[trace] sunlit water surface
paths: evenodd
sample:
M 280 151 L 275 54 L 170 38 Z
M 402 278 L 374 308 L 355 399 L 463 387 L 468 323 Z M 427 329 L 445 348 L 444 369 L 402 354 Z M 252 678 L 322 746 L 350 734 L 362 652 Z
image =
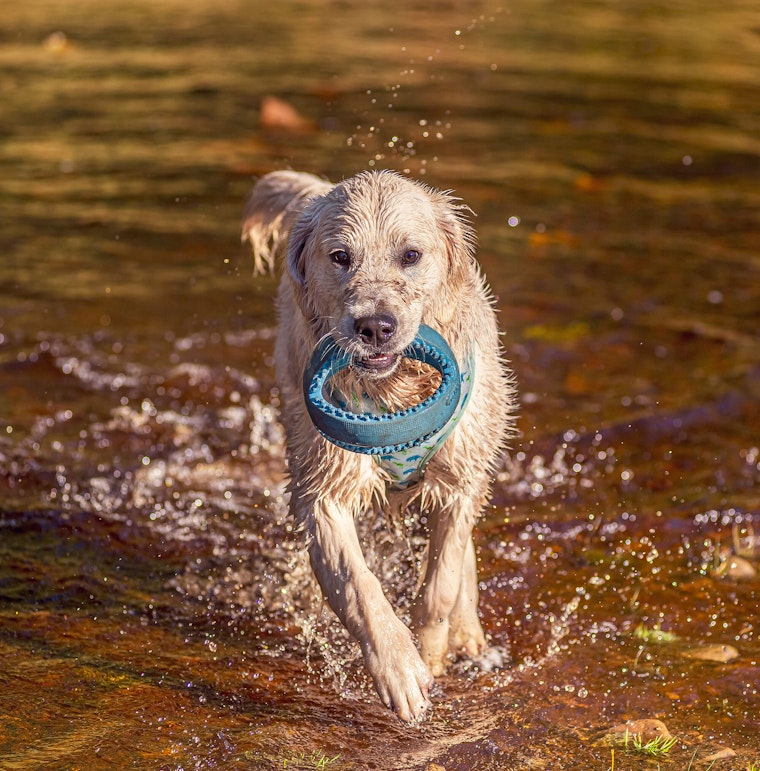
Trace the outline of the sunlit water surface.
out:
M 659 718 L 678 739 L 662 766 L 683 769 L 721 750 L 734 751 L 715 768 L 743 770 L 760 760 L 758 560 L 760 556 L 760 12 L 746 1 L 614 4 L 545 2 L 357 4 L 291 2 L 44 2 L 5 4 L 0 12 L 0 93 L 2 97 L 0 227 L 0 769 L 65 768 L 597 769 L 650 767 L 646 757 L 595 741 L 597 734 L 628 719 Z M 437 684 L 432 712 L 421 725 L 405 726 L 378 704 L 355 647 L 319 600 L 287 516 L 282 435 L 272 371 L 275 278 L 252 278 L 250 257 L 238 242 L 240 211 L 254 176 L 285 165 L 338 179 L 369 167 L 392 167 L 456 192 L 471 206 L 521 395 L 520 435 L 505 457 L 477 536 L 484 626 L 507 666 L 460 662 Z M 414 585 L 418 532 L 396 543 L 380 519 L 361 524 L 367 555 L 403 617 Z M 261 102 L 272 94 L 302 115 L 284 127 L 262 117 Z M 716 645 L 736 648 L 731 661 L 693 659 Z

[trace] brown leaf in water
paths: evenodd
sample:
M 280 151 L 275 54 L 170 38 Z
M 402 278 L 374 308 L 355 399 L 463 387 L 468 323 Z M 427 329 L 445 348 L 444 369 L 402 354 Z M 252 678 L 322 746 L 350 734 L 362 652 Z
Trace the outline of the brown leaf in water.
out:
M 308 133 L 317 130 L 314 122 L 304 117 L 293 107 L 288 103 L 274 96 L 269 95 L 264 97 L 261 104 L 260 121 L 261 127 L 268 130 L 298 133 Z
M 72 47 L 66 34 L 61 31 L 56 31 L 47 36 L 43 42 L 43 48 L 48 51 L 55 54 L 61 54 L 67 52 Z
M 604 178 L 593 176 L 590 174 L 580 174 L 574 181 L 574 188 L 579 191 L 591 193 L 604 191 L 608 186 L 608 180 Z
M 548 230 L 534 232 L 530 234 L 528 240 L 531 247 L 539 247 L 556 244 L 572 248 L 580 246 L 581 240 L 577 235 L 566 230 L 560 229 L 548 231 Z

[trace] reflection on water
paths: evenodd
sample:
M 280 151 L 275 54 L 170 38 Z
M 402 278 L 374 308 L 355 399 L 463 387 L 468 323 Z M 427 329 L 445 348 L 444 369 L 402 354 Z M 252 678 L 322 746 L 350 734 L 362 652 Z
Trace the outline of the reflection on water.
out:
M 46 0 L 0 9 L 3 180 L 0 197 L 0 764 L 4 768 L 215 768 L 458 769 L 611 767 L 611 748 L 593 736 L 629 719 L 659 718 L 679 740 L 668 756 L 679 769 L 731 749 L 717 768 L 745 770 L 758 755 L 758 595 L 760 452 L 760 258 L 760 85 L 757 78 L 760 20 L 749 1 L 615 4 L 532 2 L 363 7 L 307 3 L 106 3 Z M 494 290 L 522 397 L 521 438 L 505 457 L 478 538 L 484 627 L 509 660 L 502 669 L 460 661 L 438 685 L 432 714 L 422 726 L 405 727 L 378 705 L 353 644 L 319 601 L 286 513 L 282 438 L 271 366 L 276 278 L 251 279 L 250 257 L 238 243 L 240 213 L 253 176 L 285 165 L 339 178 L 370 166 L 390 166 L 456 190 L 477 213 L 481 258 Z M 403 616 L 414 582 L 416 531 L 400 551 L 380 521 L 362 523 L 369 557 Z M 617 749 L 616 768 L 645 768 L 647 758 Z

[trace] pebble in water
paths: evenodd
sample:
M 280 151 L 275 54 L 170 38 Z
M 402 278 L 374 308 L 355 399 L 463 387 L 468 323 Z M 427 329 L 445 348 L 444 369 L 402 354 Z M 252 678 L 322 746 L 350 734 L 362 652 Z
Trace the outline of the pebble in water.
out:
M 658 719 L 644 718 L 646 719 L 631 720 L 613 727 L 597 735 L 594 740 L 595 744 L 606 746 L 624 746 L 635 737 L 639 738 L 644 744 L 658 739 L 663 740 L 672 739 L 671 735 L 665 724 Z
M 684 651 L 682 655 L 687 658 L 698 660 L 715 662 L 720 663 L 727 663 L 739 657 L 739 651 L 734 647 L 730 645 L 712 644 L 714 645 L 704 645 Z

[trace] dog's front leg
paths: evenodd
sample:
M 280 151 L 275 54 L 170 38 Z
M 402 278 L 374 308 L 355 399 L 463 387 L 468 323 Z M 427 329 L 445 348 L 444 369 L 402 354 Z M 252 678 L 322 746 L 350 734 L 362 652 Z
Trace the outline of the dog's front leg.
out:
M 477 602 L 477 587 L 471 587 L 475 567 L 471 533 L 479 508 L 472 499 L 464 497 L 435 512 L 430 516 L 430 537 L 425 575 L 412 609 L 414 626 L 421 648 L 422 657 L 434 676 L 442 675 L 445 670 L 450 641 L 450 632 L 455 639 L 459 630 L 451 627 L 452 620 L 456 626 L 464 614 L 470 624 L 475 623 L 480 631 L 474 646 L 484 640 L 473 601 Z
M 403 720 L 409 721 L 421 717 L 428 705 L 428 694 L 433 678 L 417 651 L 410 631 L 397 617 L 384 595 L 379 582 L 366 565 L 351 513 L 323 499 L 316 505 L 308 526 L 311 537 L 309 550 L 312 567 L 328 603 L 347 629 L 360 644 L 365 663 L 384 704 L 394 709 Z

